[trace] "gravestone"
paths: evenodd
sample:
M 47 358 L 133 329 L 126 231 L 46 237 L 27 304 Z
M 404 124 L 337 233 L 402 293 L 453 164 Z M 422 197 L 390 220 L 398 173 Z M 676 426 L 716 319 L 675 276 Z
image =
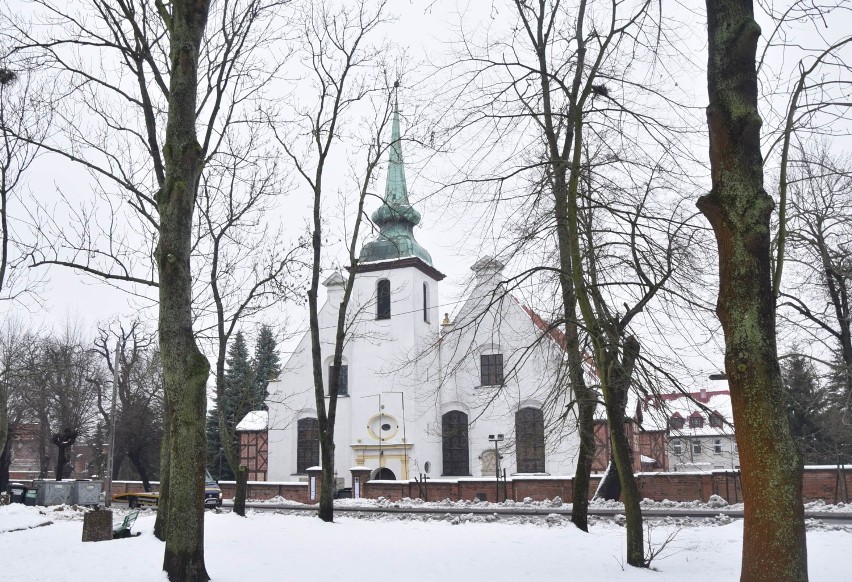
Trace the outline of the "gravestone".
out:
M 105 509 L 95 509 L 84 514 L 82 542 L 95 541 L 104 541 L 113 539 L 113 524 L 112 511 Z

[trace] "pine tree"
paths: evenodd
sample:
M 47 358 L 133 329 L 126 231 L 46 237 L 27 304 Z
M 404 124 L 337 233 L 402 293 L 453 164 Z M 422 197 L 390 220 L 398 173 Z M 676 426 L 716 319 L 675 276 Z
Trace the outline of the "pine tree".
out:
M 254 373 L 254 381 L 252 389 L 252 410 L 266 410 L 265 400 L 267 396 L 267 388 L 269 380 L 277 377 L 281 368 L 278 354 L 276 348 L 276 342 L 271 328 L 266 325 L 262 325 L 256 343 L 253 363 Z
M 787 408 L 791 431 L 800 449 L 805 463 L 825 463 L 828 445 L 824 424 L 824 418 L 827 402 L 825 389 L 820 385 L 816 372 L 811 361 L 803 355 L 795 354 L 782 364 L 782 377 L 788 400 Z
M 222 402 L 217 401 L 212 411 L 208 414 L 206 426 L 208 438 L 208 449 L 207 454 L 208 464 L 218 476 L 219 450 L 222 440 L 219 423 L 219 411 L 221 406 L 224 413 L 227 432 L 234 444 L 235 450 L 239 448 L 234 433 L 237 424 L 253 407 L 253 400 L 252 396 L 255 376 L 253 368 L 249 360 L 248 348 L 242 333 L 237 332 L 233 341 L 229 347 L 226 365 L 224 398 Z M 223 458 L 221 479 L 234 479 L 234 470 Z

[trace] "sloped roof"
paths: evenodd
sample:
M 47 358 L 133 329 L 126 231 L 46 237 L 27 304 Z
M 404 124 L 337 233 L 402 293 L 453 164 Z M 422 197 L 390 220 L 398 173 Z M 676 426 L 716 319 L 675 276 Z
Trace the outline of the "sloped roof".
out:
M 732 408 L 729 390 L 705 390 L 696 392 L 684 393 L 677 392 L 648 396 L 644 402 L 645 417 L 648 428 L 660 430 L 668 429 L 672 436 L 680 435 L 684 437 L 701 436 L 730 435 L 734 433 Z M 703 427 L 697 428 L 690 428 L 687 421 L 682 429 L 675 429 L 668 426 L 670 418 L 675 417 L 687 419 L 698 415 L 704 419 Z M 709 420 L 711 414 L 717 414 L 723 418 L 723 427 L 711 427 Z
M 268 411 L 264 410 L 257 410 L 248 412 L 246 415 L 238 424 L 235 430 L 238 432 L 250 432 L 267 430 L 268 426 Z

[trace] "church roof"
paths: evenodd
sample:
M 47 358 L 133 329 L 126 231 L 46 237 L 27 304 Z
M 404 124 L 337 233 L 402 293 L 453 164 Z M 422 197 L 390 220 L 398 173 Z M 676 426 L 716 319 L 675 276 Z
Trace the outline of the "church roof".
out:
M 394 110 L 388 168 L 385 193 L 383 203 L 372 215 L 373 222 L 379 226 L 380 231 L 376 239 L 364 245 L 360 253 L 359 262 L 364 263 L 416 257 L 432 267 L 432 257 L 415 239 L 413 229 L 420 221 L 421 217 L 419 212 L 411 206 L 408 196 L 400 133 L 399 109 L 397 101 Z

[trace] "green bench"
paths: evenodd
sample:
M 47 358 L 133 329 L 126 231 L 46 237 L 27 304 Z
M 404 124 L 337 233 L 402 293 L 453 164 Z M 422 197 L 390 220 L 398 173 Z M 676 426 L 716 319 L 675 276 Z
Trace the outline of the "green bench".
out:
M 126 538 L 131 536 L 131 529 L 137 518 L 140 512 L 137 510 L 126 515 L 123 521 L 118 525 L 113 527 L 113 539 L 117 539 Z

